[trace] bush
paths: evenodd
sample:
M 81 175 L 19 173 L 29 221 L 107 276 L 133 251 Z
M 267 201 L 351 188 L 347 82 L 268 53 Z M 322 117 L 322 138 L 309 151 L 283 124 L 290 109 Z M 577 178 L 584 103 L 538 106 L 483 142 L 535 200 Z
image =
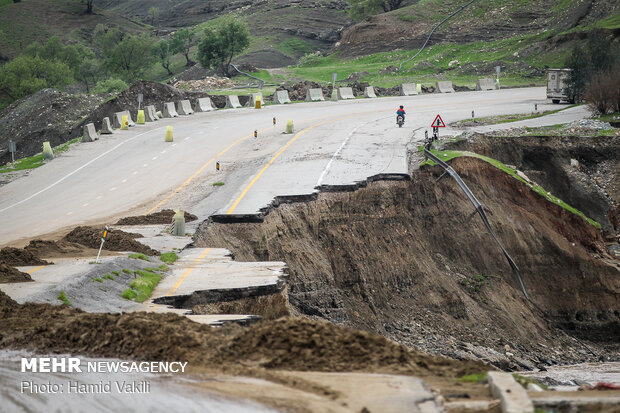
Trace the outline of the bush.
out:
M 614 68 L 608 71 L 598 73 L 593 78 L 586 91 L 585 98 L 592 111 L 598 114 L 603 115 L 609 112 L 615 112 L 620 110 L 620 64 L 617 64 Z
M 102 81 L 97 82 L 96 86 L 93 89 L 93 93 L 97 94 L 102 93 L 118 93 L 122 92 L 128 88 L 128 86 L 123 80 L 116 78 L 109 78 Z

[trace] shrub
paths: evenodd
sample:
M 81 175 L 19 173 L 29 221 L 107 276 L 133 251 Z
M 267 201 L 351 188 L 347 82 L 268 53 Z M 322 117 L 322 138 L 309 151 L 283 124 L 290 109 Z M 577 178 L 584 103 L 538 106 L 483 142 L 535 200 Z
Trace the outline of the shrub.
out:
M 611 70 L 599 73 L 594 76 L 586 91 L 585 97 L 588 104 L 592 111 L 601 115 L 620 110 L 620 63 Z
M 102 81 L 97 82 L 96 86 L 93 89 L 93 93 L 97 94 L 102 93 L 118 93 L 122 92 L 128 88 L 128 86 L 123 80 L 116 78 L 109 78 Z
M 69 306 L 73 305 L 67 297 L 65 292 L 64 291 L 60 291 L 58 298 L 58 300 L 62 301 L 65 305 Z

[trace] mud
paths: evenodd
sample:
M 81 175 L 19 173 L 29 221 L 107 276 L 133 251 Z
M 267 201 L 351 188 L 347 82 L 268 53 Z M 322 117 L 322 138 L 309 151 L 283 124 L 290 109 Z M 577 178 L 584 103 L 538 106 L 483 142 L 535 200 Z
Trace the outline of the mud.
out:
M 139 234 L 128 233 L 120 230 L 110 230 L 108 237 L 104 245 L 104 249 L 108 251 L 128 251 L 146 254 L 152 256 L 159 255 L 159 252 L 145 245 L 135 241 L 135 238 L 139 238 L 143 236 Z M 64 236 L 63 241 L 65 241 L 79 244 L 89 248 L 98 249 L 101 243 L 101 238 L 103 234 L 103 228 L 90 227 L 86 226 L 75 227 L 71 232 Z
M 150 214 L 145 215 L 121 218 L 115 225 L 145 225 L 166 224 L 171 224 L 175 212 L 170 209 L 167 209 Z M 188 222 L 194 221 L 198 219 L 198 217 L 185 211 L 184 214 L 185 221 Z
M 23 249 L 38 257 L 42 257 L 46 258 L 67 256 L 76 257 L 90 256 L 97 253 L 95 250 L 76 243 L 61 240 L 57 241 L 35 239 L 37 240 L 31 240 L 27 246 Z
M 93 356 L 155 361 L 164 360 L 187 360 L 190 366 L 226 371 L 242 371 L 252 369 L 286 369 L 310 371 L 366 371 L 422 375 L 434 374 L 450 377 L 458 377 L 464 374 L 483 371 L 489 367 L 475 362 L 463 362 L 425 355 L 377 335 L 348 329 L 325 322 L 300 319 L 282 319 L 260 322 L 250 327 L 229 326 L 215 329 L 173 314 L 136 313 L 122 314 L 92 314 L 64 306 L 53 306 L 46 304 L 18 304 L 0 291 L 0 314 L 3 321 L 0 325 L 0 348 L 17 348 L 48 353 L 67 353 Z
M 485 162 L 472 158 L 457 158 L 451 163 L 487 209 L 493 228 L 520 268 L 527 290 L 538 308 L 528 302 L 516 286 L 503 256 L 479 220 L 471 218 L 472 206 L 452 180 L 445 178 L 435 183 L 443 171 L 437 168 L 418 171 L 406 182 L 377 182 L 351 193 L 322 193 L 316 201 L 281 205 L 270 213 L 262 223 L 223 224 L 206 222 L 197 230 L 196 245 L 229 248 L 238 260 L 283 260 L 290 269 L 289 299 L 296 312 L 317 319 L 323 319 L 379 334 L 424 351 L 453 357 L 486 360 L 506 370 L 617 357 L 618 341 L 605 333 L 616 328 L 620 319 L 620 269 L 618 261 L 607 254 L 600 231 L 579 217 L 546 200 L 523 184 Z M 597 340 L 586 345 L 570 335 L 586 340 L 591 337 Z
M 0 250 L 0 262 L 12 266 L 32 266 L 47 265 L 51 264 L 51 263 L 41 259 L 36 256 L 30 251 L 26 249 L 22 249 L 11 247 L 6 247 Z
M 29 274 L 22 272 L 11 266 L 4 263 L 0 262 L 0 283 L 16 283 L 20 282 L 33 281 Z

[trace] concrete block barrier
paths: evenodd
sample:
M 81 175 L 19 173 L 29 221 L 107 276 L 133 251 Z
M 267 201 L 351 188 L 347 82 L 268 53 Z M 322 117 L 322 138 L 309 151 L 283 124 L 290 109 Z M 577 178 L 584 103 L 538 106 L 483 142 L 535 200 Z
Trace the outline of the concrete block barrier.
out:
M 102 122 L 101 133 L 102 134 L 110 134 L 114 133 L 114 131 L 112 127 L 111 128 L 110 120 L 108 117 L 104 117 Z
M 484 78 L 482 79 L 478 79 L 477 82 L 476 86 L 476 90 L 480 91 L 487 90 L 494 90 L 495 88 L 494 79 Z
M 237 95 L 227 95 L 226 98 L 226 108 L 238 108 L 242 107 L 239 101 L 239 99 Z
M 377 97 L 373 87 L 371 86 L 367 86 L 364 91 L 364 97 L 367 98 L 375 98 Z
M 84 125 L 83 130 L 82 142 L 93 142 L 99 139 L 99 137 L 96 131 L 95 127 L 93 123 L 89 123 L 89 124 Z
M 44 158 L 45 159 L 49 160 L 54 158 L 54 154 L 50 142 L 43 142 L 43 150 L 42 150 Z
M 420 94 L 418 93 L 417 84 L 413 83 L 402 83 L 400 87 L 400 95 L 403 96 L 412 96 Z
M 165 102 L 164 105 L 163 116 L 166 118 L 170 118 L 177 117 L 179 116 L 176 110 L 174 102 Z
M 145 107 L 145 118 L 146 122 L 153 122 L 158 120 L 158 118 L 155 112 L 155 109 L 153 105 L 151 105 Z
M 505 413 L 534 413 L 534 406 L 528 395 L 527 391 L 516 381 L 510 373 L 500 372 L 489 372 L 487 376 L 492 395 L 501 401 L 501 410 Z
M 315 89 L 307 89 L 306 97 L 306 101 L 323 101 L 325 100 L 323 94 L 322 89 L 318 88 L 313 88 Z
M 120 129 L 122 122 L 122 120 L 123 112 L 115 112 L 113 116 L 113 125 L 114 129 Z
M 338 89 L 338 99 L 340 100 L 355 99 L 352 88 L 350 87 L 341 87 L 339 88 Z
M 436 84 L 435 93 L 455 93 L 452 82 L 450 81 L 437 81 Z
M 197 103 L 195 109 L 196 112 L 206 112 L 215 110 L 215 108 L 210 98 L 206 97 L 208 98 L 199 98 L 197 99 Z
M 246 105 L 244 106 L 254 108 L 256 107 L 256 101 L 259 99 L 261 102 L 261 104 L 263 100 L 262 93 L 255 93 L 251 94 L 249 99 Z
M 284 90 L 280 91 L 276 91 L 273 96 L 273 102 L 277 104 L 284 104 L 291 103 L 291 102 L 288 91 Z
M 194 113 L 193 108 L 192 110 L 191 104 L 189 100 L 184 100 L 177 102 L 177 113 L 180 115 L 190 115 Z

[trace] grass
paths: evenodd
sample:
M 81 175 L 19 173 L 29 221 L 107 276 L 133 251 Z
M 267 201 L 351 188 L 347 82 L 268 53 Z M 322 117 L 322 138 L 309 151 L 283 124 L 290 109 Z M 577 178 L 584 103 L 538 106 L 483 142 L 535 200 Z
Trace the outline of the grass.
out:
M 115 279 L 113 275 L 111 274 L 107 274 L 102 277 L 104 279 L 114 280 Z
M 162 264 L 156 269 L 161 272 L 165 272 L 169 270 L 169 267 L 167 265 L 163 264 Z
M 129 275 L 131 275 L 134 273 L 131 270 L 127 269 L 123 269 L 122 272 Z
M 584 213 L 569 205 L 557 197 L 553 195 L 538 185 L 529 182 L 517 174 L 516 170 L 512 169 L 501 162 L 495 159 L 472 152 L 464 151 L 439 151 L 434 149 L 430 151 L 445 162 L 455 158 L 465 156 L 477 158 L 487 162 L 528 186 L 532 190 L 542 196 L 549 201 L 578 216 L 579 216 L 595 227 L 600 229 L 601 225 L 596 221 L 586 216 Z M 422 164 L 434 165 L 434 163 L 430 160 L 426 160 Z
M 120 272 L 118 271 L 111 271 L 112 274 L 116 276 L 119 276 L 120 274 Z
M 462 126 L 468 126 L 473 124 L 480 125 L 490 125 L 506 123 L 537 118 L 553 114 L 579 105 L 575 104 L 554 110 L 536 113 L 524 114 L 518 114 L 502 115 L 480 118 L 467 119 L 455 122 L 450 125 L 455 127 Z
M 63 302 L 63 304 L 64 304 L 68 306 L 72 306 L 72 305 L 71 301 L 67 298 L 65 291 L 60 291 L 60 292 L 57 298 L 59 298 L 57 299 Z
M 101 278 L 97 277 L 93 279 L 93 282 L 96 282 L 103 283 L 103 280 Z
M 549 389 L 547 385 L 543 384 L 536 380 L 528 377 L 523 376 L 517 373 L 512 374 L 515 380 L 523 387 L 527 389 L 527 385 L 531 383 L 536 385 L 540 387 L 545 390 Z
M 150 260 L 145 254 L 139 253 L 134 253 L 129 255 L 129 258 L 133 259 L 137 259 L 146 261 L 150 262 Z
M 122 297 L 131 300 L 138 302 L 143 302 L 151 296 L 154 289 L 162 278 L 162 275 L 154 272 L 138 270 L 134 273 L 141 276 L 132 281 L 129 288 L 124 290 L 121 294 Z
M 215 182 L 211 185 L 214 186 L 222 186 L 226 184 L 223 182 Z
M 165 252 L 167 253 L 162 253 L 160 257 L 161 261 L 162 261 L 168 264 L 172 264 L 177 260 L 179 259 L 178 255 L 176 253 L 172 252 Z
M 487 372 L 483 372 L 485 373 L 472 374 L 463 376 L 459 378 L 458 379 L 459 382 L 466 383 L 481 383 L 486 382 L 487 378 Z
M 487 276 L 483 275 L 477 275 L 472 278 L 465 278 L 459 283 L 464 287 L 471 293 L 479 293 L 486 284 Z
M 32 156 L 16 160 L 14 164 L 7 164 L 0 168 L 0 173 L 4 173 L 22 170 L 30 169 L 34 169 L 42 166 L 45 162 L 44 158 L 42 153 Z M 67 142 L 54 148 L 53 149 L 55 156 L 62 153 L 67 151 L 71 145 L 79 141 L 79 138 L 75 138 Z

